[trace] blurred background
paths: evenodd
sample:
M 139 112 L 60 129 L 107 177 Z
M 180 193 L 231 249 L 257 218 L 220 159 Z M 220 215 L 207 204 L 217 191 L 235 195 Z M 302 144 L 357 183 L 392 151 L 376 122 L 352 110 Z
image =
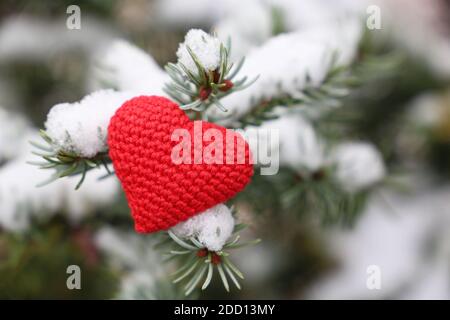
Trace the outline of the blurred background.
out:
M 0 299 L 31 298 L 86 299 L 137 298 L 150 299 L 179 298 L 183 295 L 166 277 L 161 255 L 154 248 L 154 238 L 135 234 L 125 198 L 115 178 L 99 181 L 90 176 L 79 191 L 73 190 L 77 180 L 66 179 L 39 189 L 34 186 L 47 176 L 34 167 L 25 164 L 29 150 L 27 141 L 35 128 L 42 128 L 50 108 L 57 103 L 77 101 L 100 86 L 93 80 L 100 54 L 116 39 L 125 39 L 151 55 L 160 66 L 176 61 L 176 50 L 190 28 L 229 33 L 238 52 L 244 54 L 280 34 L 320 26 L 351 15 L 367 16 L 366 8 L 373 3 L 381 7 L 381 30 L 365 31 L 358 51 L 361 55 L 390 56 L 362 72 L 363 84 L 344 99 L 344 108 L 328 113 L 328 120 L 345 118 L 344 133 L 348 137 L 369 140 L 381 151 L 389 172 L 390 180 L 368 196 L 357 217 L 349 226 L 336 223 L 323 225 L 297 207 L 287 209 L 279 202 L 289 183 L 282 179 L 290 170 L 282 167 L 279 177 L 282 182 L 256 177 L 244 195 L 236 200 L 241 218 L 250 225 L 247 236 L 263 238 L 262 243 L 236 253 L 235 261 L 246 274 L 243 289 L 227 294 L 218 282 L 196 297 L 203 298 L 346 299 L 449 299 L 450 292 L 450 0 L 315 1 L 307 0 L 255 1 L 159 0 L 61 1 L 1 0 L 0 5 Z M 82 290 L 67 290 L 67 265 L 80 265 L 82 272 Z M 81 7 L 81 30 L 71 30 L 66 27 L 67 9 L 72 3 Z M 378 266 L 381 276 L 381 288 L 369 290 L 366 283 L 372 272 L 370 266 Z

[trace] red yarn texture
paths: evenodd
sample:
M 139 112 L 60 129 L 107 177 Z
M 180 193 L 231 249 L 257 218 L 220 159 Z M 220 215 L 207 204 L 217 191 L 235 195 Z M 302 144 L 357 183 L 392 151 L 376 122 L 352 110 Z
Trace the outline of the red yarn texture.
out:
M 135 223 L 136 232 L 147 233 L 167 229 L 189 218 L 231 198 L 245 187 L 254 173 L 248 144 L 238 133 L 212 123 L 201 121 L 202 131 L 212 128 L 219 129 L 223 133 L 224 144 L 232 144 L 232 148 L 223 148 L 223 160 L 228 156 L 236 158 L 236 149 L 239 142 L 245 144 L 245 164 L 239 164 L 235 161 L 231 164 L 208 164 L 204 163 L 176 164 L 172 161 L 172 148 L 180 142 L 171 140 L 173 130 L 182 128 L 187 129 L 191 136 L 191 159 L 194 159 L 194 122 L 190 120 L 177 104 L 165 98 L 156 96 L 140 96 L 125 102 L 116 112 L 109 123 L 108 136 L 109 154 L 112 160 L 115 171 L 124 189 Z M 211 142 L 197 143 L 197 151 L 202 145 L 204 150 Z M 232 139 L 225 138 L 227 130 Z

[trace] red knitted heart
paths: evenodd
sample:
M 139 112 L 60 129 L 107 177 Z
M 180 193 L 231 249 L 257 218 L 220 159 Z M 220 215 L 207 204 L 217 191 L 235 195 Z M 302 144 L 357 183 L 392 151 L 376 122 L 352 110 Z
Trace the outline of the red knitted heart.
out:
M 108 138 L 109 152 L 116 174 L 123 186 L 135 223 L 136 232 L 147 233 L 169 228 L 189 218 L 231 198 L 245 187 L 254 172 L 248 145 L 239 134 L 229 129 L 204 121 L 191 121 L 178 105 L 163 97 L 151 96 L 140 96 L 125 102 L 116 112 L 109 123 Z M 172 161 L 173 146 L 179 145 L 179 141 L 172 141 L 171 137 L 175 129 L 184 129 L 191 134 L 191 159 L 194 159 L 194 151 L 206 147 L 213 142 L 202 142 L 203 133 L 210 128 L 218 129 L 223 134 L 224 145 L 232 147 L 223 147 L 223 159 L 234 159 L 230 165 L 224 160 L 225 164 L 210 164 L 194 162 L 177 164 Z M 234 152 L 240 143 L 245 145 L 245 164 L 236 161 L 238 152 Z M 194 145 L 195 138 L 199 138 L 201 142 Z M 201 124 L 202 130 L 193 130 Z

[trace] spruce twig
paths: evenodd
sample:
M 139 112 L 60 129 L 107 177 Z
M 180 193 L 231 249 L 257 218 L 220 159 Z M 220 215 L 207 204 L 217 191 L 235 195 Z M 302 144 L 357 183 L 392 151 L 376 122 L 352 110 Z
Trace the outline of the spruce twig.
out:
M 240 236 L 238 235 L 229 239 L 220 251 L 210 251 L 194 237 L 187 239 L 182 239 L 169 230 L 164 236 L 164 240 L 158 246 L 160 250 L 166 250 L 166 254 L 172 260 L 177 259 L 181 263 L 179 267 L 172 275 L 174 277 L 173 283 L 179 283 L 184 282 L 185 295 L 188 296 L 199 286 L 203 291 L 211 284 L 215 270 L 217 271 L 224 287 L 228 292 L 230 289 L 229 282 L 233 283 L 238 290 L 242 289 L 238 279 L 244 279 L 242 272 L 230 261 L 228 250 L 239 248 L 259 243 L 260 239 L 247 242 L 240 242 Z M 244 224 L 236 224 L 232 234 L 237 234 L 246 227 Z

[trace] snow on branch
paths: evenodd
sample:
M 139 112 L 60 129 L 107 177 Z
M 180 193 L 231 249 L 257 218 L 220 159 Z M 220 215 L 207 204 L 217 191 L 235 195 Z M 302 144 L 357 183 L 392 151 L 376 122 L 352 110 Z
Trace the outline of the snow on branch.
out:
M 220 102 L 224 97 L 238 91 L 245 89 L 256 81 L 258 76 L 253 77 L 250 81 L 246 76 L 238 80 L 234 79 L 241 69 L 245 59 L 241 59 L 236 65 L 232 63 L 230 59 L 231 41 L 226 44 L 222 43 L 218 38 L 198 29 L 192 29 L 187 34 L 184 42 L 180 44 L 177 54 L 178 60 L 176 64 L 172 63 L 167 64 L 165 68 L 170 77 L 171 82 L 166 83 L 164 90 L 170 97 L 180 104 L 180 108 L 184 110 L 193 110 L 197 112 L 203 112 L 213 104 L 222 112 L 226 112 L 227 108 Z
M 111 90 L 104 90 L 95 92 L 85 97 L 80 102 L 59 104 L 50 109 L 45 126 L 46 130 L 41 130 L 40 133 L 43 143 L 36 140 L 30 142 L 36 149 L 33 153 L 41 157 L 45 161 L 34 161 L 30 163 L 38 166 L 42 169 L 52 169 L 56 171 L 45 181 L 41 181 L 41 186 L 67 176 L 82 175 L 75 189 L 79 188 L 85 179 L 87 172 L 93 168 L 104 167 L 108 175 L 112 174 L 109 167 L 110 161 L 108 154 L 107 132 L 110 119 L 118 108 L 127 100 L 133 97 L 132 93 L 118 92 Z
M 0 135 L 0 164 L 5 161 L 9 160 L 17 156 L 20 151 L 23 150 L 23 146 L 21 146 L 22 137 L 29 131 L 28 123 L 25 119 L 18 115 L 10 112 L 4 109 L 0 108 L 0 128 L 1 126 Z
M 213 71 L 220 67 L 221 53 L 221 43 L 219 39 L 210 35 L 199 29 L 192 29 L 185 35 L 185 41 L 179 45 L 177 53 L 178 61 L 186 67 L 191 73 L 198 73 L 197 65 L 191 54 L 192 53 L 197 57 L 198 61 L 204 67 L 206 71 Z M 191 53 L 188 51 L 191 50 Z
M 349 192 L 355 192 L 366 189 L 383 180 L 386 175 L 386 171 L 382 156 L 375 146 L 369 143 L 361 142 L 345 142 L 337 146 L 333 152 L 332 156 L 332 160 L 336 167 L 335 176 L 342 187 Z
M 127 100 L 133 96 L 122 92 L 117 92 L 110 90 L 105 90 L 93 93 L 83 98 L 80 102 L 59 104 L 54 106 L 49 112 L 45 126 L 47 135 L 51 140 L 56 150 L 61 150 L 74 153 L 80 156 L 89 158 L 108 150 L 107 143 L 107 129 L 110 119 L 116 110 Z
M 246 62 L 242 67 L 241 72 L 249 77 L 260 75 L 259 79 L 246 90 L 226 97 L 221 101 L 229 108 L 230 114 L 224 122 L 229 123 L 240 118 L 257 106 L 257 102 L 263 100 L 269 101 L 279 97 L 298 98 L 304 98 L 303 90 L 312 87 L 320 87 L 333 67 L 349 65 L 355 56 L 361 34 L 361 26 L 358 21 L 350 20 L 345 23 L 331 24 L 309 29 L 280 35 L 273 38 L 260 47 L 255 49 L 248 54 Z M 218 119 L 225 117 L 216 110 L 210 108 L 209 112 L 212 117 Z
M 220 251 L 231 235 L 234 228 L 235 222 L 230 210 L 224 204 L 220 204 L 179 224 L 172 228 L 172 231 L 178 236 L 184 239 L 188 239 L 194 237 L 210 251 Z
M 10 161 L 0 168 L 0 227 L 9 230 L 16 231 L 25 230 L 33 219 L 39 220 L 58 213 L 66 213 L 71 221 L 77 222 L 84 216 L 98 207 L 106 205 L 112 201 L 118 190 L 117 180 L 113 179 L 98 180 L 101 172 L 96 172 L 86 178 L 84 188 L 77 192 L 72 191 L 77 183 L 77 178 L 60 179 L 54 183 L 39 188 L 35 186 L 48 178 L 48 172 L 44 170 L 38 170 L 27 162 L 30 158 L 31 147 L 27 141 L 38 139 L 39 133 L 30 129 L 29 133 L 23 136 L 19 144 L 25 146 L 17 157 Z
M 96 57 L 92 72 L 91 87 L 96 90 L 102 88 L 113 88 L 124 91 L 134 92 L 136 95 L 141 94 L 153 94 L 158 95 L 162 94 L 162 88 L 164 83 L 168 80 L 168 76 L 164 71 L 156 62 L 151 55 L 134 45 L 124 40 L 118 39 L 112 42 Z

